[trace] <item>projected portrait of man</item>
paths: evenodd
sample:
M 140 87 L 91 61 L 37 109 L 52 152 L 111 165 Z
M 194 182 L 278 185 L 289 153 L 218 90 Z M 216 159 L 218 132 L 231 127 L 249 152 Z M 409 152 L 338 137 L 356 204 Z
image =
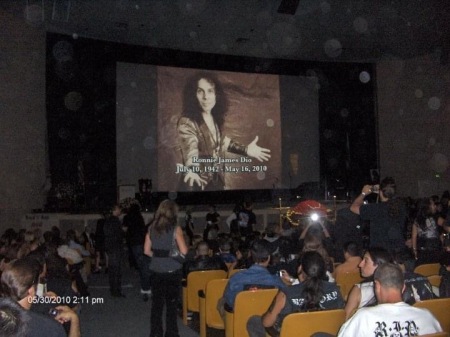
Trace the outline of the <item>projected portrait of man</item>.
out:
M 228 102 L 221 84 L 213 73 L 198 72 L 188 79 L 183 92 L 183 107 L 182 114 L 178 122 L 177 128 L 183 162 L 181 170 L 184 175 L 183 179 L 184 189 L 193 190 L 223 190 L 225 185 L 224 173 L 225 153 L 228 152 L 257 159 L 260 162 L 268 161 L 271 157 L 269 149 L 261 147 L 257 144 L 259 137 L 257 136 L 246 146 L 235 141 L 224 134 L 224 122 L 228 106 Z
M 271 188 L 273 179 L 281 176 L 281 157 L 280 80 L 279 75 L 218 71 L 158 66 L 156 72 L 157 94 L 157 163 L 158 180 L 155 185 L 159 191 L 209 191 L 257 189 Z

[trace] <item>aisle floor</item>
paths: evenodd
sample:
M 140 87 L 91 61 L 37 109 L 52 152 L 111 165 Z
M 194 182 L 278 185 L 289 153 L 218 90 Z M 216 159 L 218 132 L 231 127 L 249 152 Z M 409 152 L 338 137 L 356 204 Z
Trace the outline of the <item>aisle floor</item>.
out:
M 109 295 L 108 279 L 108 275 L 103 273 L 99 274 L 93 274 L 89 276 L 89 288 L 91 295 L 89 302 L 82 305 L 80 316 L 82 337 L 148 337 L 150 334 L 150 319 L 151 299 L 147 302 L 143 301 L 140 295 L 140 289 L 138 272 L 126 266 L 123 269 L 123 292 L 127 298 L 115 298 Z M 198 330 L 198 322 L 193 322 L 188 326 L 183 325 L 181 318 L 178 317 L 177 322 L 179 329 L 180 337 L 199 337 Z

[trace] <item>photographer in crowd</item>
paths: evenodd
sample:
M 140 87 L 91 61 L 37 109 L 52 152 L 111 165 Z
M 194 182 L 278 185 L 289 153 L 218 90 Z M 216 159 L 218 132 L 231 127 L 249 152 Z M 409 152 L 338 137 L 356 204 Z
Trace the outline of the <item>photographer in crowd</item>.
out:
M 406 219 L 406 209 L 405 205 L 401 199 L 397 197 L 395 180 L 391 177 L 387 177 L 381 181 L 380 185 L 365 185 L 360 193 L 353 202 L 349 209 L 355 214 L 359 214 L 362 220 L 370 221 L 370 247 L 381 247 L 386 249 L 392 254 L 397 253 L 406 249 L 403 231 Z M 377 193 L 381 202 L 375 203 L 364 204 L 365 197 L 373 193 Z

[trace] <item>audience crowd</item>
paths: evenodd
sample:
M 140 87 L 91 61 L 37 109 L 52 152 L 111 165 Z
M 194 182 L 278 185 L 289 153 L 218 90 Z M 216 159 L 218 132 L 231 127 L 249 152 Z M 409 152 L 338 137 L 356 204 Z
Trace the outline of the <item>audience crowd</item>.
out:
M 188 208 L 184 224 L 177 224 L 178 205 L 164 200 L 150 224 L 144 222 L 138 205 L 114 205 L 98 222 L 96 230 L 80 232 L 72 229 L 62 235 L 57 227 L 43 233 L 39 230 L 9 228 L 0 237 L 0 321 L 0 336 L 80 336 L 79 298 L 90 295 L 88 283 L 90 273 L 108 273 L 111 296 L 126 299 L 121 287 L 123 256 L 127 251 L 129 265 L 139 271 L 142 299 L 158 301 L 158 308 L 153 311 L 151 337 L 163 336 L 164 329 L 156 318 L 161 319 L 162 306 L 166 305 L 170 312 L 181 311 L 181 278 L 186 279 L 189 273 L 202 270 L 241 270 L 230 277 L 218 308 L 220 312 L 233 311 L 236 294 L 249 289 L 276 288 L 278 292 L 271 305 L 262 316 L 251 317 L 247 325 L 249 336 L 278 335 L 285 316 L 295 312 L 325 310 L 341 308 L 345 310 L 346 320 L 338 336 L 360 336 L 373 334 L 375 322 L 395 319 L 414 322 L 417 336 L 419 330 L 429 333 L 441 331 L 441 327 L 431 314 L 412 309 L 412 303 L 439 297 L 450 297 L 450 236 L 449 193 L 416 200 L 398 197 L 394 179 L 386 178 L 377 185 L 365 185 L 350 207 L 331 214 L 312 210 L 301 214 L 299 222 L 294 225 L 285 217 L 281 223 L 269 223 L 263 232 L 255 231 L 256 221 L 252 203 L 248 201 L 235 207 L 232 214 L 226 218 L 220 216 L 215 205 L 211 205 L 204 223 L 195 223 Z M 441 279 L 440 287 L 432 286 L 426 277 L 414 272 L 415 266 L 439 262 Z M 347 296 L 343 296 L 335 279 L 339 273 L 360 273 L 362 281 L 354 285 Z M 57 297 L 71 299 L 54 306 L 44 299 Z M 178 337 L 178 330 L 167 326 L 165 336 Z M 228 230 L 220 231 L 224 224 Z

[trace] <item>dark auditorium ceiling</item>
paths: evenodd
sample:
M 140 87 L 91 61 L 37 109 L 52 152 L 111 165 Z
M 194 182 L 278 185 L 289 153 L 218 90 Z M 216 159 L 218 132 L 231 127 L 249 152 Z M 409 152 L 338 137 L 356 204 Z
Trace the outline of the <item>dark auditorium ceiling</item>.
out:
M 38 26 L 45 25 L 47 31 L 69 34 L 75 38 L 86 37 L 110 41 L 165 48 L 212 53 L 288 59 L 370 62 L 382 60 L 413 57 L 425 54 L 436 54 L 443 63 L 447 63 L 450 40 L 449 0 L 280 0 L 23 0 L 19 1 L 1 0 L 0 9 L 22 17 L 28 24 Z

